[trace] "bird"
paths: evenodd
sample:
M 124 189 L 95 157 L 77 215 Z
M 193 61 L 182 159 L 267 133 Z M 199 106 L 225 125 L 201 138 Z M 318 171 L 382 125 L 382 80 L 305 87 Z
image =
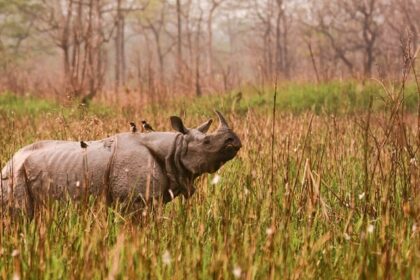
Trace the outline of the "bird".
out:
M 142 124 L 143 128 L 146 132 L 154 131 L 154 129 L 144 120 L 142 120 Z
M 88 144 L 83 141 L 80 141 L 80 144 L 82 149 L 86 149 L 88 146 Z
M 138 132 L 137 131 L 137 127 L 135 123 L 134 122 L 130 122 L 130 125 L 131 129 L 130 129 L 132 133 Z

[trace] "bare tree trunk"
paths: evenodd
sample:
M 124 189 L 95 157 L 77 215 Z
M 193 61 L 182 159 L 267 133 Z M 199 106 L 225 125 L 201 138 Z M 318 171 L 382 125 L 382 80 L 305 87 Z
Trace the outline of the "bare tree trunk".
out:
M 207 25 L 208 40 L 207 43 L 207 74 L 211 76 L 213 72 L 213 64 L 212 66 L 213 58 L 213 46 L 212 48 L 213 41 L 212 22 L 213 13 L 214 9 L 211 9 L 209 13 L 209 15 Z
M 265 68 L 265 77 L 271 80 L 271 76 L 273 72 L 273 63 L 272 52 L 271 43 L 272 45 L 271 36 L 271 23 L 272 22 L 268 21 L 266 27 L 264 35 L 264 44 L 265 60 L 264 64 L 266 65 Z
M 63 44 L 62 46 L 63 56 L 63 64 L 64 78 L 67 80 L 69 78 L 70 70 L 70 53 L 69 47 L 67 44 Z
M 359 9 L 363 16 L 363 38 L 365 45 L 364 72 L 365 78 L 371 76 L 374 59 L 374 47 L 377 35 L 377 31 L 373 26 L 373 14 L 376 4 L 376 0 L 371 0 L 367 3 L 363 3 Z
M 284 58 L 282 43 L 282 37 L 281 28 L 282 18 L 284 15 L 282 8 L 282 0 L 277 0 L 277 9 L 278 9 L 276 21 L 276 70 L 276 74 L 284 71 L 284 65 L 283 56 Z
M 94 51 L 93 40 L 95 35 L 93 33 L 93 14 L 94 10 L 93 3 L 94 0 L 89 0 L 89 9 L 88 26 L 88 30 L 85 41 L 85 54 L 87 57 L 87 61 L 88 67 L 87 65 L 88 93 L 82 98 L 85 103 L 89 101 L 96 94 L 95 85 L 95 77 L 96 73 L 94 65 Z
M 178 72 L 181 73 L 182 59 L 183 61 L 182 54 L 182 13 L 180 0 L 176 0 L 176 4 L 177 24 L 177 60 Z
M 365 77 L 370 77 L 372 73 L 373 64 L 374 60 L 373 50 L 373 46 L 369 45 L 366 50 L 364 68 L 364 73 Z
M 72 53 L 71 74 L 70 72 L 71 80 L 71 85 L 73 94 L 75 97 L 79 97 L 82 89 L 80 84 L 79 77 L 80 58 L 81 54 L 80 49 L 82 41 L 81 35 L 82 27 L 82 19 L 83 15 L 82 2 L 79 2 L 77 9 L 77 19 L 74 27 L 73 28 L 73 44 Z
M 143 81 L 142 62 L 140 53 L 137 50 L 135 54 L 136 58 L 135 61 L 137 81 L 139 93 L 141 94 L 140 96 L 144 101 L 144 96 L 142 96 L 143 92 Z
M 61 39 L 61 46 L 63 53 L 63 60 L 64 74 L 66 81 L 66 85 L 69 81 L 70 67 L 70 35 L 70 25 L 72 17 L 73 7 L 73 0 L 69 0 L 68 3 L 66 17 Z
M 122 0 L 117 0 L 117 11 L 116 26 L 115 47 L 115 92 L 117 93 L 121 85 L 121 60 L 120 62 L 122 50 L 121 49 L 121 36 L 122 38 L 121 29 L 121 23 L 122 17 L 121 4 Z
M 207 23 L 207 32 L 208 36 L 207 47 L 207 74 L 211 76 L 213 73 L 213 33 L 212 29 L 213 25 L 213 17 L 216 10 L 223 2 L 225 0 L 218 0 L 220 1 L 212 0 L 212 5 L 209 12 Z
M 191 16 L 190 12 L 191 4 L 192 0 L 189 0 L 188 3 L 185 16 L 186 36 L 187 43 L 186 43 L 188 47 L 188 57 L 185 59 L 188 59 L 188 64 L 185 65 L 185 68 L 188 68 L 188 66 L 192 66 L 193 68 L 195 58 L 194 57 L 194 50 L 192 33 L 193 31 L 191 28 Z
M 96 0 L 96 7 L 98 20 L 97 21 L 97 41 L 95 46 L 96 46 L 97 59 L 96 63 L 97 71 L 97 75 L 96 79 L 97 81 L 96 86 L 97 90 L 101 90 L 103 88 L 104 82 L 104 75 L 105 75 L 104 71 L 106 63 L 106 55 L 104 55 L 104 50 L 103 46 L 104 42 L 103 23 L 103 19 L 101 9 L 101 0 Z
M 200 80 L 200 42 L 201 28 L 202 16 L 202 12 L 201 12 L 199 20 L 198 19 L 197 29 L 195 41 L 196 47 L 196 72 L 196 96 L 201 96 L 202 94 L 202 92 Z
M 89 4 L 87 30 L 86 34 L 84 34 L 84 55 L 82 63 L 81 78 L 80 84 L 83 86 L 85 82 L 86 76 L 87 78 L 89 91 L 91 86 L 90 84 L 92 73 L 91 73 L 93 69 L 91 69 L 91 51 L 92 29 L 92 16 L 93 18 L 92 12 L 93 14 L 92 0 L 89 0 Z
M 312 65 L 313 66 L 317 81 L 317 83 L 320 83 L 320 80 L 318 70 L 316 65 L 316 61 L 315 60 L 311 42 L 309 40 L 305 40 L 307 44 L 308 49 L 310 54 Z
M 283 17 L 283 25 L 284 29 L 283 34 L 283 60 L 282 58 L 283 63 L 283 67 L 286 78 L 288 79 L 290 78 L 291 66 L 291 61 L 292 61 L 289 54 L 289 43 L 288 39 L 289 29 L 287 22 L 287 18 L 285 17 Z
M 159 69 L 160 79 L 163 84 L 165 80 L 164 62 L 164 57 L 160 41 L 160 37 L 157 32 L 155 37 L 156 43 L 157 53 L 159 64 Z
M 126 84 L 126 66 L 125 47 L 125 17 L 123 14 L 121 18 L 120 35 L 120 52 L 121 72 L 121 76 L 122 86 L 125 86 Z

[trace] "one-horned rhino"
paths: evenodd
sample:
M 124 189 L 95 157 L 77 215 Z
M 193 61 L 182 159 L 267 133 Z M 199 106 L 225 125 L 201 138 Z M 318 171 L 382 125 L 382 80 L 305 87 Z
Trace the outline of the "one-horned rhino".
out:
M 40 141 L 20 149 L 5 166 L 1 172 L 1 203 L 9 205 L 13 209 L 17 208 L 25 211 L 32 216 L 36 206 L 50 199 L 69 199 L 79 200 L 90 195 L 98 197 L 103 195 L 108 203 L 119 201 L 130 204 L 130 209 L 138 209 L 156 200 L 166 203 L 181 194 L 188 198 L 194 193 L 193 181 L 201 174 L 215 172 L 226 162 L 234 158 L 241 146 L 241 141 L 228 125 L 221 113 L 216 111 L 220 123 L 218 129 L 213 133 L 206 134 L 212 122 L 211 119 L 196 128 L 186 128 L 179 117 L 174 116 L 170 118 L 172 126 L 177 132 L 122 133 L 97 141 L 87 141 L 82 149 L 80 142 L 68 141 Z

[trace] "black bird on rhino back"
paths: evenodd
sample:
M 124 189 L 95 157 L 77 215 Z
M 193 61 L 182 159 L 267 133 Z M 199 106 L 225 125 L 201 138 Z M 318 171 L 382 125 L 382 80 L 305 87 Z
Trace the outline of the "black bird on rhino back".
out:
M 25 210 L 31 217 L 37 205 L 49 199 L 80 199 L 86 195 L 105 196 L 107 203 L 117 202 L 129 203 L 132 210 L 139 209 L 155 200 L 162 200 L 165 204 L 181 194 L 187 198 L 195 192 L 193 180 L 202 174 L 215 172 L 226 162 L 234 158 L 242 145 L 240 139 L 229 127 L 221 113 L 216 111 L 220 123 L 217 130 L 210 134 L 206 133 L 212 123 L 211 119 L 195 128 L 186 128 L 179 117 L 174 116 L 170 118 L 172 126 L 177 132 L 122 133 L 97 141 L 89 141 L 88 149 L 82 149 L 79 142 L 50 140 L 37 142 L 20 149 L 6 165 L 1 172 L 1 185 L 0 202 L 15 209 Z

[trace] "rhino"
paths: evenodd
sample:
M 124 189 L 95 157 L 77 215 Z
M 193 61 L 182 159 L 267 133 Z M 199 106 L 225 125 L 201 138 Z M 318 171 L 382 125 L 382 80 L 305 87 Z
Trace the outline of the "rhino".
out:
M 32 217 L 37 206 L 52 200 L 80 200 L 86 196 L 104 197 L 107 204 L 118 202 L 129 205 L 132 210 L 141 209 L 154 201 L 166 203 L 181 195 L 188 198 L 195 192 L 194 180 L 202 174 L 215 172 L 225 163 L 234 158 L 242 145 L 239 138 L 228 125 L 222 114 L 216 110 L 220 125 L 214 133 L 206 133 L 212 123 L 212 118 L 195 128 L 186 128 L 180 117 L 170 116 L 171 125 L 175 132 L 152 132 L 146 133 L 134 132 L 120 133 L 101 140 L 84 142 L 82 147 L 80 142 L 50 140 L 37 142 L 21 148 L 4 167 L 1 172 L 1 203 L 13 209 L 20 209 Z

